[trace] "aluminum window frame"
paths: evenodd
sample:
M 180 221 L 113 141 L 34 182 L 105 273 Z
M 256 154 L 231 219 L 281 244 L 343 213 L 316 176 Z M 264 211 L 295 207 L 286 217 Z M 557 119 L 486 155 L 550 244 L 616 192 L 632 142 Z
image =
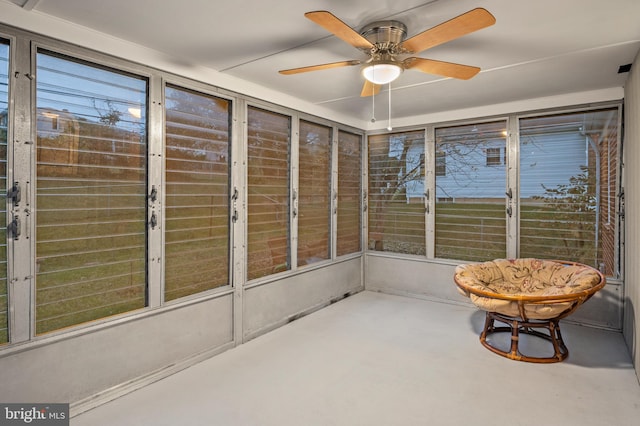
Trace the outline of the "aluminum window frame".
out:
M 624 281 L 624 248 L 621 243 L 624 230 L 624 218 L 620 216 L 620 194 L 625 190 L 622 180 L 623 130 L 623 99 L 599 102 L 514 112 L 512 113 L 417 125 L 395 128 L 390 132 L 382 130 L 368 131 L 366 136 L 425 130 L 425 160 L 428 164 L 425 178 L 426 198 L 426 226 L 427 254 L 419 257 L 431 262 L 449 265 L 456 265 L 460 262 L 455 259 L 442 259 L 434 257 L 435 232 L 435 172 L 436 166 L 435 143 L 435 128 L 477 124 L 505 120 L 507 129 L 505 158 L 507 170 L 505 192 L 511 191 L 512 197 L 506 197 L 505 210 L 510 207 L 513 214 L 507 216 L 507 257 L 517 258 L 519 249 L 520 210 L 518 201 L 520 189 L 519 174 L 520 143 L 519 132 L 519 120 L 522 118 L 548 116 L 613 108 L 618 108 L 617 156 L 618 164 L 616 168 L 616 210 L 614 214 L 616 218 L 615 241 L 616 275 L 607 278 L 612 284 Z M 413 259 L 416 257 L 400 253 L 375 251 L 366 247 L 366 255 Z M 368 238 L 368 228 L 364 237 Z M 368 183 L 368 177 L 364 182 Z
M 228 285 L 169 302 L 164 302 L 164 236 L 162 230 L 164 226 L 163 207 L 156 211 L 160 225 L 155 233 L 147 234 L 147 305 L 141 309 L 95 320 L 40 335 L 35 335 L 35 237 L 35 212 L 29 210 L 35 199 L 34 191 L 27 190 L 29 221 L 22 226 L 30 236 L 29 241 L 9 242 L 8 276 L 17 280 L 8 287 L 8 301 L 10 312 L 9 343 L 0 347 L 0 355 L 9 354 L 99 330 L 234 293 L 234 342 L 242 341 L 242 298 L 244 289 L 249 287 L 244 269 L 241 265 L 245 255 L 243 243 L 246 237 L 245 195 L 246 170 L 242 159 L 246 157 L 246 105 L 251 104 L 291 116 L 296 135 L 290 136 L 293 143 L 297 139 L 297 120 L 304 119 L 331 127 L 334 136 L 340 128 L 365 138 L 364 130 L 288 108 L 250 96 L 170 72 L 157 69 L 112 55 L 4 24 L 0 24 L 0 37 L 10 41 L 10 74 L 21 82 L 10 84 L 10 99 L 8 137 L 8 153 L 12 158 L 8 165 L 8 179 L 32 182 L 35 174 L 35 155 L 31 152 L 35 138 L 35 92 L 32 79 L 35 74 L 35 56 L 40 49 L 68 57 L 72 60 L 147 79 L 147 190 L 151 191 L 152 185 L 161 189 L 159 201 L 164 205 L 164 88 L 167 83 L 231 101 L 231 127 L 230 192 L 237 187 L 239 195 L 231 206 L 239 211 L 237 222 L 230 222 L 230 277 Z M 331 258 L 303 270 L 309 270 L 339 262 L 332 249 Z M 267 281 L 272 281 L 302 273 L 295 268 Z M 295 245 L 297 223 L 291 219 L 291 240 Z M 335 239 L 335 225 L 330 225 L 329 233 L 332 243 Z M 351 258 L 364 255 L 359 252 L 344 257 Z M 366 145 L 363 141 L 362 162 L 365 157 Z M 20 149 L 14 149 L 14 141 L 20 141 Z M 361 247 L 364 247 L 364 229 L 361 233 Z M 290 188 L 297 188 L 297 181 L 291 181 Z M 335 167 L 331 172 L 331 181 L 334 182 Z M 361 221 L 365 227 L 365 215 L 361 213 Z M 21 217 L 27 217 L 26 211 L 20 210 Z M 364 191 L 365 180 L 360 180 Z M 292 254 L 298 249 L 292 246 Z M 23 121 L 16 122 L 19 115 Z

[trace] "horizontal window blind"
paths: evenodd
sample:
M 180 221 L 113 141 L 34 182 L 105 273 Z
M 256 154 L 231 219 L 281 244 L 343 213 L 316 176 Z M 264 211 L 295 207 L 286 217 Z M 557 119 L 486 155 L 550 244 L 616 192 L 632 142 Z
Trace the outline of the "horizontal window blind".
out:
M 424 131 L 368 136 L 369 152 L 369 167 L 368 222 L 369 226 L 368 245 L 371 250 L 423 255 L 426 253 L 425 237 L 424 172 Z
M 146 114 L 147 84 L 145 80 L 40 51 L 37 56 L 37 172 L 36 191 L 37 198 L 36 245 L 36 330 L 38 334 L 132 310 L 145 306 L 146 152 Z
M 506 121 L 440 128 L 435 129 L 436 170 L 435 256 L 439 258 L 479 261 L 505 257 L 506 253 L 506 218 L 505 214 L 506 166 Z
M 290 252 L 290 219 L 289 208 L 291 117 L 249 106 L 247 116 L 248 138 L 247 188 L 248 194 L 247 209 L 248 213 L 247 278 L 251 280 L 291 269 Z
M 337 256 L 361 251 L 361 184 L 362 166 L 361 154 L 362 136 L 342 131 L 338 131 L 338 180 L 337 233 Z
M 169 86 L 165 90 L 166 139 L 165 156 L 166 161 L 165 174 L 166 189 L 165 214 L 165 300 L 171 300 L 228 284 L 229 280 L 229 177 L 230 101 Z
M 7 183 L 7 140 L 8 132 L 9 80 L 8 75 L 9 71 L 9 46 L 0 38 L 0 222 L 0 336 L 0 344 L 8 342 L 8 297 L 7 266 L 7 229 L 6 225 L 8 221 L 6 205 Z
M 330 226 L 331 156 L 331 128 L 300 120 L 299 157 L 298 221 L 298 267 L 330 258 L 329 235 Z
M 587 264 L 598 268 L 610 275 L 614 273 L 615 265 L 615 197 L 617 185 L 618 151 L 617 145 L 618 109 L 607 109 L 595 111 L 520 119 L 520 209 L 520 256 L 570 260 Z

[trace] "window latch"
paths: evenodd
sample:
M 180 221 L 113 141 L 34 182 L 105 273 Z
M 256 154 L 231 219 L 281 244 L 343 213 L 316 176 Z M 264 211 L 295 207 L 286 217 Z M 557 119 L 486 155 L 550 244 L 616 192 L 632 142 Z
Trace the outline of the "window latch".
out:
M 508 198 L 510 199 L 514 198 L 513 197 L 512 189 L 510 187 L 506 193 L 505 193 Z
M 621 220 L 625 220 L 625 196 L 624 189 L 621 189 L 621 190 L 618 196 L 619 200 L 619 210 L 618 214 Z
M 18 216 L 15 216 L 12 221 L 7 227 L 8 232 L 10 236 L 11 236 L 15 239 L 13 240 L 18 240 L 21 233 L 21 224 L 20 220 Z
M 151 191 L 149 195 L 149 198 L 151 202 L 155 202 L 157 199 L 157 190 L 155 186 L 156 185 L 153 185 Z
M 509 217 L 512 217 L 512 207 L 510 206 L 508 207 L 507 207 L 506 211 Z
M 7 193 L 7 198 L 11 198 L 13 202 L 14 206 L 17 206 L 21 200 L 21 189 L 19 183 L 20 182 L 14 182 L 13 186 Z
M 157 225 L 157 217 L 155 212 L 152 212 L 149 223 L 151 229 L 155 229 Z

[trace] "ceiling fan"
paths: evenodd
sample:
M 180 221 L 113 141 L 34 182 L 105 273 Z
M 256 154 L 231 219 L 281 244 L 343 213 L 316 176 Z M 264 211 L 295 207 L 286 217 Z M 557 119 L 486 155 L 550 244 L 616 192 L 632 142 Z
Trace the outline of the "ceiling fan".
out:
M 470 79 L 481 70 L 477 67 L 417 57 L 405 56 L 415 54 L 494 24 L 496 20 L 494 16 L 483 8 L 476 8 L 454 18 L 406 39 L 407 29 L 403 23 L 395 20 L 376 21 L 364 26 L 359 33 L 328 11 L 316 11 L 304 13 L 306 17 L 344 41 L 366 53 L 370 57 L 366 60 L 349 60 L 290 69 L 278 71 L 282 74 L 289 75 L 340 67 L 363 65 L 362 72 L 366 80 L 360 96 L 371 96 L 379 93 L 381 86 L 394 80 L 407 68 L 431 74 L 460 79 Z

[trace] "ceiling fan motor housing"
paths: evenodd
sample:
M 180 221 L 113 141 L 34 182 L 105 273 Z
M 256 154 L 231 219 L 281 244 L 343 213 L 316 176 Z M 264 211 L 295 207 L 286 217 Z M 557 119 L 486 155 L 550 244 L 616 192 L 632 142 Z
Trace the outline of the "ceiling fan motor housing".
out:
M 393 20 L 386 20 L 373 22 L 365 26 L 360 30 L 360 34 L 371 43 L 374 44 L 376 50 L 382 53 L 390 53 L 395 54 L 398 47 L 406 38 L 407 30 L 406 26 L 401 22 Z

